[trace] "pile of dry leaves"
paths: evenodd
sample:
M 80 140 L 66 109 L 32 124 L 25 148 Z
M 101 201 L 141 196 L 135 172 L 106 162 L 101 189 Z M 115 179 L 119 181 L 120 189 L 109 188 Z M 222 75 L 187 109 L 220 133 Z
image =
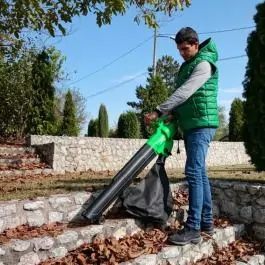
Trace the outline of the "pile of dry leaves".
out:
M 10 146 L 15 147 L 13 146 L 18 147 L 25 146 L 26 144 L 26 139 L 24 138 L 10 137 L 6 138 L 4 137 L 0 137 L 0 147 L 8 147 Z
M 113 265 L 136 258 L 142 255 L 155 254 L 159 252 L 166 245 L 167 238 L 169 233 L 164 232 L 158 229 L 154 229 L 150 231 L 141 232 L 131 236 L 127 236 L 121 239 L 117 240 L 114 238 L 110 238 L 106 239 L 102 236 L 96 236 L 91 244 L 84 244 L 77 249 L 69 252 L 66 257 L 54 259 L 49 259 L 43 262 L 39 265 L 88 265 L 92 264 Z M 213 265 L 211 264 L 228 265 L 235 264 L 235 260 L 247 261 L 249 257 L 259 253 L 261 248 L 260 244 L 254 241 L 249 242 L 243 239 L 241 239 L 231 243 L 227 248 L 219 249 L 216 245 L 215 252 L 211 257 L 203 259 L 193 264 L 194 265 Z M 226 223 L 221 225 L 221 219 L 218 220 L 219 225 L 223 227 Z
M 152 254 L 159 252 L 165 244 L 167 238 L 167 234 L 157 229 L 154 229 L 148 232 L 141 232 L 136 234 L 132 236 L 127 236 L 121 239 L 117 240 L 114 238 L 110 238 L 106 239 L 101 236 L 96 236 L 91 244 L 84 244 L 77 249 L 68 253 L 66 257 L 59 259 L 49 259 L 39 264 L 42 265 L 77 265 L 98 264 L 105 265 L 109 264 L 116 265 L 122 262 L 141 256 L 141 255 Z
M 216 249 L 215 253 L 210 257 L 209 258 L 205 258 L 193 264 L 194 265 L 214 265 L 212 264 L 221 265 L 231 265 L 236 263 L 236 261 L 243 261 L 247 262 L 250 257 L 255 255 L 259 253 L 261 249 L 261 244 L 252 240 L 249 242 L 243 239 L 240 239 L 233 242 L 226 247 L 220 250 Z
M 18 239 L 25 240 L 30 239 L 34 237 L 41 237 L 49 235 L 54 237 L 60 234 L 66 229 L 66 225 L 61 223 L 56 222 L 54 223 L 47 224 L 40 226 L 42 227 L 30 227 L 27 225 L 22 225 L 15 227 L 17 228 L 8 229 L 4 231 L 0 234 L 0 244 L 3 244 L 8 242 L 9 240 L 14 239 Z
M 178 208 L 182 206 L 188 205 L 188 191 L 180 190 L 179 191 L 173 192 L 172 193 L 174 204 L 175 207 L 173 208 Z
M 9 170 L 29 170 L 38 169 L 42 169 L 50 167 L 46 163 L 40 162 L 21 163 L 20 162 L 18 163 L 6 165 L 0 165 L 0 171 Z
M 23 159 L 35 158 L 37 157 L 35 153 L 31 152 L 22 152 L 24 153 L 19 153 L 15 154 L 15 155 L 11 153 L 11 154 L 5 153 L 1 154 L 0 152 L 0 159 L 12 159 L 16 160 Z

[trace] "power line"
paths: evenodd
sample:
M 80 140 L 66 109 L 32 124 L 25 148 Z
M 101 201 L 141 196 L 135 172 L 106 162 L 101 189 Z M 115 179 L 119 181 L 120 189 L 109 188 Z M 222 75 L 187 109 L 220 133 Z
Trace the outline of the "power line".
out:
M 237 28 L 227 29 L 215 31 L 205 32 L 198 33 L 201 35 L 206 34 L 214 34 L 221 33 L 230 32 L 243 30 L 255 28 L 255 26 L 249 26 L 247 27 L 243 27 Z
M 237 59 L 245 57 L 247 57 L 247 55 L 238 55 L 240 56 L 235 56 L 223 58 L 218 60 L 219 61 L 223 61 Z
M 243 30 L 255 28 L 255 26 L 249 26 L 245 27 L 235 28 L 230 29 L 226 29 L 213 31 L 205 32 L 199 32 L 198 35 L 214 34 L 216 34 L 230 32 Z M 160 34 L 162 38 L 163 35 L 164 37 L 168 36 L 172 36 L 175 34 L 164 33 L 166 34 Z
M 102 90 L 94 94 L 88 96 L 87 99 L 92 98 L 105 93 L 109 91 L 119 87 L 136 79 L 148 73 L 149 72 L 144 72 L 134 77 L 120 83 L 110 87 Z M 217 61 L 224 61 L 236 59 L 242 58 L 248 56 L 246 55 L 241 55 L 237 56 L 234 56 L 222 58 Z
M 115 59 L 106 64 L 94 71 L 68 84 L 71 85 L 72 85 L 81 81 L 89 77 L 94 75 L 99 72 L 105 69 L 117 61 L 121 59 L 131 53 L 150 40 L 155 36 L 153 35 L 152 35 L 137 45 L 121 55 Z M 220 30 L 217 31 L 201 32 L 197 34 L 212 34 L 228 32 L 254 28 L 256 26 L 247 26 L 249 27 L 244 27 L 228 29 Z M 174 38 L 171 36 L 175 34 L 159 34 L 158 37 L 174 39 Z
M 87 99 L 90 98 L 92 98 L 99 95 L 107 92 L 114 89 L 119 87 L 136 79 L 148 73 L 149 72 L 144 72 L 136 76 L 122 82 L 108 88 L 102 90 L 98 92 L 87 97 Z
M 117 61 L 121 59 L 131 53 L 138 48 L 147 42 L 154 37 L 152 35 L 140 43 L 136 46 L 126 52 L 110 62 L 106 64 L 94 71 L 84 76 L 83 77 L 76 80 L 69 84 L 70 85 L 74 84 L 95 74 L 104 69 L 108 67 Z
M 76 80 L 69 84 L 70 85 L 74 84 L 84 79 L 93 75 L 106 68 L 112 64 L 126 56 L 141 46 L 147 42 L 152 38 L 154 37 L 154 34 L 143 41 L 133 48 L 123 54 L 112 61 L 106 64 L 94 71 L 81 78 Z M 165 26 L 167 24 L 175 20 L 176 18 L 176 17 L 167 21 L 163 21 L 164 24 L 161 26 L 159 27 L 161 28 Z

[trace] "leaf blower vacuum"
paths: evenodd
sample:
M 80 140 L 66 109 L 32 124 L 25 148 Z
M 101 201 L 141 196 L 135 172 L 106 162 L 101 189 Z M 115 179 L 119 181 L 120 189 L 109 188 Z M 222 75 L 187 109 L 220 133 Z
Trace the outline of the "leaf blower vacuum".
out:
M 101 221 L 103 212 L 107 209 L 110 205 L 131 183 L 141 172 L 157 155 L 167 157 L 171 155 L 171 151 L 173 147 L 173 138 L 176 132 L 177 128 L 177 123 L 174 119 L 169 123 L 166 122 L 168 116 L 161 116 L 154 124 L 155 128 L 156 128 L 155 132 L 149 139 L 136 153 L 115 176 L 110 183 L 95 199 L 88 202 L 86 209 L 82 212 L 82 216 L 91 223 L 96 223 Z

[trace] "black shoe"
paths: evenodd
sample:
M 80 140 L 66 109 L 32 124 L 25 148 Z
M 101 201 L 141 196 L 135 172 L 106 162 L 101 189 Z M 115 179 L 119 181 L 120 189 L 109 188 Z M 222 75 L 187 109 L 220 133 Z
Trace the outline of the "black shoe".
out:
M 171 243 L 182 246 L 191 243 L 196 244 L 200 242 L 201 240 L 200 231 L 198 230 L 193 229 L 187 226 L 185 226 L 182 230 L 170 236 L 169 235 L 168 241 Z
M 201 232 L 205 233 L 211 236 L 214 234 L 214 226 L 213 225 L 209 226 L 203 226 L 202 224 L 201 228 Z

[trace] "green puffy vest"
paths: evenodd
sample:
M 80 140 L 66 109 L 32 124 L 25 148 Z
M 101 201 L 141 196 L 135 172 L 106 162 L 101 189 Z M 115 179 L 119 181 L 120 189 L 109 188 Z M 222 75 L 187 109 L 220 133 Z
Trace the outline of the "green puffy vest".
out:
M 218 55 L 216 45 L 209 39 L 200 44 L 199 51 L 192 59 L 182 64 L 179 71 L 177 81 L 177 87 L 179 87 L 189 78 L 192 73 L 194 69 L 200 62 L 204 61 L 208 61 L 212 65 L 213 73 L 210 79 L 192 95 L 189 99 L 179 106 L 177 107 L 175 111 L 181 130 L 185 132 L 191 129 L 199 128 L 204 127 L 210 127 L 217 128 L 219 125 L 218 107 L 217 103 L 218 81 L 218 71 L 215 63 L 218 59 Z

